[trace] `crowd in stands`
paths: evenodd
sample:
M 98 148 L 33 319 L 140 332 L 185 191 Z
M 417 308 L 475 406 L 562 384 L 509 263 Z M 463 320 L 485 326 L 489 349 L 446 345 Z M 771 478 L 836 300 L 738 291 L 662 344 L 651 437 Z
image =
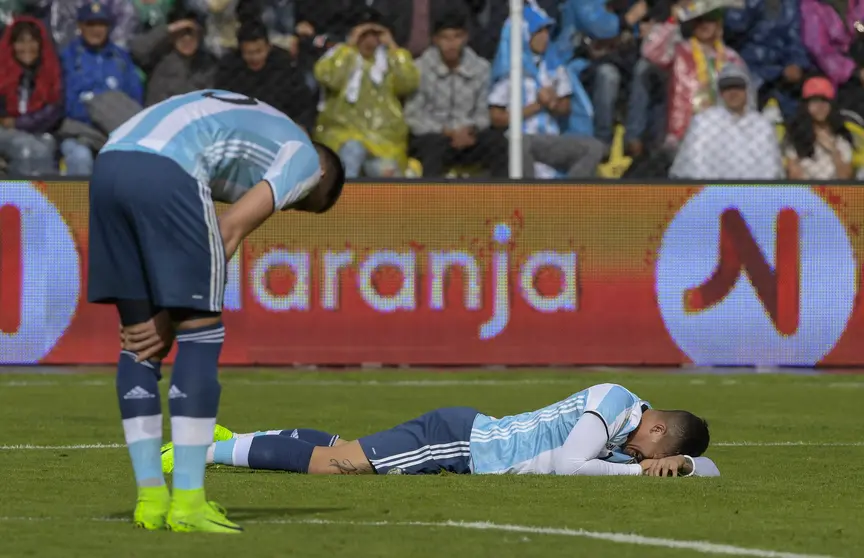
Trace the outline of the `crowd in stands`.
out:
M 590 179 L 615 159 L 627 162 L 604 174 L 647 179 L 762 180 L 841 180 L 864 174 L 864 33 L 864 0 L 736 0 L 707 0 L 714 7 L 697 13 L 691 0 L 525 0 L 523 29 L 511 30 L 508 1 L 495 0 L 0 0 L 0 172 L 15 176 L 90 175 L 95 155 L 113 130 L 144 108 L 175 95 L 208 88 L 225 89 L 257 98 L 288 114 L 314 137 L 340 153 L 350 178 L 477 176 L 507 177 L 509 161 L 507 128 L 513 109 L 523 113 L 522 163 L 525 177 Z M 510 50 L 522 49 L 522 107 L 511 106 Z

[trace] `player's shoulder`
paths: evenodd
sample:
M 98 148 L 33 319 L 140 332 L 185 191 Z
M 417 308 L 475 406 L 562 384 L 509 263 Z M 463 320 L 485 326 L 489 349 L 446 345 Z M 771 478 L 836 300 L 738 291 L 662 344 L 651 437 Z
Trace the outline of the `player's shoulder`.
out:
M 583 391 L 586 399 L 586 408 L 595 408 L 603 406 L 622 407 L 627 407 L 634 404 L 640 400 L 639 397 L 622 385 L 613 383 L 604 383 L 592 386 Z

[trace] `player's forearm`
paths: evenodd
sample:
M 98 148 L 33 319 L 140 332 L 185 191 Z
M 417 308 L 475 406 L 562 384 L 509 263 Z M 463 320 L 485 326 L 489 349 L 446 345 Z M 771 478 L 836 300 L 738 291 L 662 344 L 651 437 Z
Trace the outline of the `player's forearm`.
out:
M 629 464 L 611 463 L 596 459 L 588 460 L 567 460 L 556 463 L 555 468 L 555 475 L 562 475 L 601 476 L 638 476 L 642 474 L 642 469 L 640 465 L 636 464 Z
M 274 212 L 274 201 L 272 192 L 269 184 L 262 181 L 250 190 L 236 203 L 227 210 L 219 219 L 220 233 L 223 241 L 226 260 L 230 260 L 239 247 L 244 238 L 259 227 Z

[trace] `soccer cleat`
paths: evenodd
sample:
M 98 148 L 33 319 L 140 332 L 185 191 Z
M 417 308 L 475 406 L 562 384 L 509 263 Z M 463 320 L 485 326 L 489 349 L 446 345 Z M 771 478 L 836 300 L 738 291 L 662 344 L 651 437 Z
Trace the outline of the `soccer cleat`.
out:
M 234 437 L 234 433 L 228 429 L 222 426 L 217 424 L 214 429 L 214 442 L 226 441 L 231 439 Z
M 167 486 L 163 485 L 158 487 L 145 487 L 139 488 L 138 500 L 134 511 L 133 520 L 134 527 L 149 530 L 159 530 L 164 528 L 166 523 L 166 517 L 169 511 L 171 499 Z
M 229 520 L 226 516 L 226 510 L 215 502 L 205 502 L 196 507 L 189 509 L 179 506 L 175 499 L 167 516 L 166 525 L 169 530 L 175 532 L 200 532 L 234 534 L 243 532 L 243 528 Z

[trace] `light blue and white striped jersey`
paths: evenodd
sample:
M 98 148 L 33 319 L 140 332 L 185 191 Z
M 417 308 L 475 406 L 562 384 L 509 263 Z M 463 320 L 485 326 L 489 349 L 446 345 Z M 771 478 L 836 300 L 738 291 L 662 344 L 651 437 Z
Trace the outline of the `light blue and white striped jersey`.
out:
M 622 451 L 628 436 L 641 422 L 643 406 L 650 407 L 647 403 L 622 386 L 614 384 L 600 384 L 574 394 L 564 400 L 539 410 L 499 419 L 480 414 L 475 419 L 471 433 L 470 446 L 473 473 L 478 474 L 530 473 L 549 474 L 553 472 L 552 463 L 552 451 L 561 447 L 581 416 L 586 413 L 594 413 L 602 419 L 608 431 L 609 439 L 603 454 L 598 455 L 597 459 L 618 463 L 633 463 L 633 458 Z
M 115 151 L 135 151 L 158 154 L 174 160 L 202 186 L 208 188 L 213 200 L 232 204 L 262 179 L 268 181 L 273 191 L 276 209 L 280 209 L 304 197 L 319 181 L 321 172 L 318 154 L 307 134 L 287 116 L 269 105 L 242 95 L 221 90 L 205 90 L 172 97 L 142 111 L 114 131 L 100 153 Z

